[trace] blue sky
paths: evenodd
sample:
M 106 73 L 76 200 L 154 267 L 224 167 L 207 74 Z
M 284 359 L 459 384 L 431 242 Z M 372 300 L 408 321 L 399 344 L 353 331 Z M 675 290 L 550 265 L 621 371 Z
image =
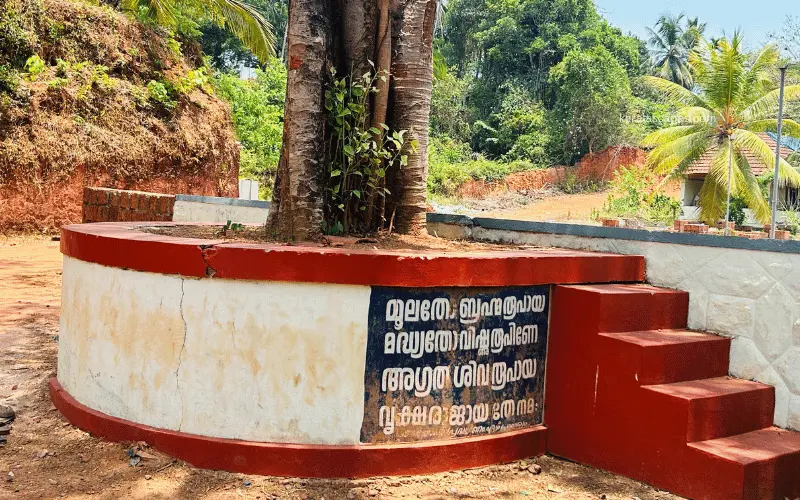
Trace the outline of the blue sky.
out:
M 652 26 L 660 15 L 665 12 L 676 14 L 684 12 L 691 17 L 697 16 L 708 25 L 706 34 L 710 36 L 721 36 L 722 32 L 731 33 L 740 27 L 745 35 L 746 46 L 757 46 L 769 40 L 769 35 L 779 30 L 788 14 L 800 15 L 800 4 L 795 0 L 771 0 L 762 3 L 738 0 L 595 0 L 595 4 L 599 12 L 614 25 L 626 32 L 632 33 L 642 38 L 647 39 L 646 26 Z

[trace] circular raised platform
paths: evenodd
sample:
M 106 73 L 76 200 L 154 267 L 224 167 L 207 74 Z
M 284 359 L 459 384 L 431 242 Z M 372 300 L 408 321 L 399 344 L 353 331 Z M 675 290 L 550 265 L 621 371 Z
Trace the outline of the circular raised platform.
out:
M 543 453 L 546 430 L 542 425 L 550 284 L 636 282 L 645 277 L 642 257 L 547 250 L 480 252 L 403 252 L 252 244 L 167 237 L 137 230 L 141 223 L 105 223 L 63 227 L 61 241 L 64 263 L 58 378 L 50 383 L 55 405 L 77 426 L 113 441 L 143 441 L 197 466 L 263 474 L 338 477 L 426 473 L 513 460 Z

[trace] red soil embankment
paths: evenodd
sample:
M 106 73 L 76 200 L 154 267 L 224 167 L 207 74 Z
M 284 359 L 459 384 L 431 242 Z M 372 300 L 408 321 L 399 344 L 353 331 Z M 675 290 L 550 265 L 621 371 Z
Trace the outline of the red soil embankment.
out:
M 459 188 L 458 195 L 463 198 L 484 198 L 493 194 L 497 194 L 508 191 L 534 191 L 558 184 L 569 175 L 574 175 L 576 180 L 581 182 L 592 181 L 603 183 L 610 181 L 619 167 L 633 165 L 640 166 L 644 164 L 646 153 L 639 148 L 628 146 L 611 147 L 599 153 L 591 153 L 585 156 L 573 167 L 560 166 L 541 170 L 526 171 L 514 173 L 497 182 L 491 182 L 480 180 L 473 180 L 466 183 Z

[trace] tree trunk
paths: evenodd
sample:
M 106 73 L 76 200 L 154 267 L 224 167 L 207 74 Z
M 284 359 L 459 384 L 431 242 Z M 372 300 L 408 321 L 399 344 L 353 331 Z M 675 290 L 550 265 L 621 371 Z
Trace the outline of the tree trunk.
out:
M 425 224 L 428 128 L 432 80 L 432 43 L 437 0 L 290 0 L 287 31 L 289 70 L 288 74 L 283 147 L 268 226 L 283 238 L 300 240 L 316 237 L 322 227 L 323 214 L 333 213 L 322 208 L 323 192 L 330 177 L 325 148 L 329 138 L 324 105 L 324 92 L 329 82 L 328 63 L 336 67 L 338 75 L 354 74 L 357 78 L 369 71 L 390 70 L 385 83 L 379 80 L 376 85 L 379 91 L 372 102 L 370 123 L 385 123 L 394 131 L 404 130 L 419 144 L 416 153 L 410 150 L 410 141 L 406 142 L 407 166 L 388 171 L 386 181 L 391 192 L 387 208 L 387 219 L 393 218 L 398 233 L 422 230 Z M 375 217 L 374 230 L 385 224 L 381 213 Z M 337 33 L 330 32 L 335 25 Z
M 436 9 L 436 0 L 393 0 L 394 21 L 392 31 L 394 56 L 392 64 L 393 105 L 392 128 L 399 130 L 408 130 L 419 144 L 416 152 L 409 151 L 408 163 L 406 167 L 396 170 L 391 183 L 394 218 L 397 231 L 402 233 L 419 232 L 425 229 L 428 162 L 427 151 L 432 85 L 432 43 Z
M 325 158 L 325 126 L 326 120 L 323 97 L 327 66 L 331 43 L 332 9 L 329 0 L 290 0 L 287 28 L 288 55 L 288 68 L 284 123 L 284 138 L 267 228 L 286 240 L 302 240 L 313 239 L 321 234 L 323 217 L 322 195 Z

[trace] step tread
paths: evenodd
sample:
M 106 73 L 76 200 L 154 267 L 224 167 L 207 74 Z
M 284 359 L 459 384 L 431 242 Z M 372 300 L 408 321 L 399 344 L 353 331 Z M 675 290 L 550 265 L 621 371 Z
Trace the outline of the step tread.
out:
M 691 443 L 688 446 L 706 453 L 745 465 L 756 462 L 765 461 L 789 455 L 796 454 L 800 455 L 800 432 L 793 432 L 775 427 L 771 427 L 738 435 Z
M 687 330 L 654 330 L 650 331 L 627 332 L 615 333 L 600 333 L 601 336 L 607 337 L 634 344 L 644 347 L 668 345 L 676 345 L 689 343 L 706 342 L 727 342 L 728 339 L 715 335 Z
M 714 378 L 646 386 L 643 388 L 653 391 L 661 393 L 678 398 L 689 400 L 697 400 L 717 397 L 762 390 L 773 390 L 772 386 L 750 381 L 728 377 L 718 377 Z

